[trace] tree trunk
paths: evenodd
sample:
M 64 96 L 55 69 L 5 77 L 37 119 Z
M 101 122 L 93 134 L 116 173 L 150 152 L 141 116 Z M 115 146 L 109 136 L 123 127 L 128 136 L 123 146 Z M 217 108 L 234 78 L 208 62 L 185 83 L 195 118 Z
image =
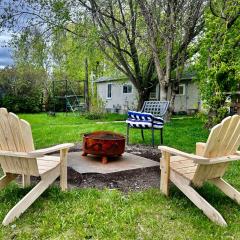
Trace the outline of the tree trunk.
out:
M 138 101 L 137 110 L 139 111 L 141 110 L 144 103 L 144 101 L 148 101 L 149 100 L 150 90 L 151 89 L 146 89 L 148 90 L 140 91 L 142 90 L 138 91 L 139 98 Z
M 88 61 L 86 57 L 85 62 L 85 75 L 84 90 L 84 95 L 86 107 L 86 111 L 89 111 L 90 102 L 89 97 L 89 89 L 88 74 Z
M 168 88 L 166 86 L 165 82 L 161 81 L 159 81 L 160 87 L 160 99 L 161 101 L 165 101 L 169 99 L 167 99 Z

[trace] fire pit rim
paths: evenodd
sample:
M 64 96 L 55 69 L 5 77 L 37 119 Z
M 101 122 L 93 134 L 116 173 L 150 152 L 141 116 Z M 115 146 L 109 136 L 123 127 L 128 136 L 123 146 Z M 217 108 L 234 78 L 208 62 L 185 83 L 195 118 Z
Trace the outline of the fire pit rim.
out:
M 105 141 L 103 140 L 118 141 L 125 140 L 125 136 L 121 134 L 110 131 L 93 131 L 95 132 L 85 133 L 84 132 L 83 137 L 88 139 L 90 138 L 96 140 L 101 140 Z M 100 138 L 98 135 L 98 133 L 101 134 L 99 133 L 104 134 L 108 134 L 113 136 L 117 136 L 119 137 L 115 138 L 114 137 L 110 139 L 108 139 Z

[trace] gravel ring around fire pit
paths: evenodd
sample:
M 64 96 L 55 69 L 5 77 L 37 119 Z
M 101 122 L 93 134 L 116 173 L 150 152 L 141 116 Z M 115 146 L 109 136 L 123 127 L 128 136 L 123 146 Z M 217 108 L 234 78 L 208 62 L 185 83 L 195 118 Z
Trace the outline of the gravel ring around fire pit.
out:
M 68 183 L 70 188 L 93 188 L 104 189 L 102 188 L 118 189 L 123 192 L 134 191 L 139 191 L 144 190 L 150 188 L 158 188 L 160 179 L 160 172 L 159 167 L 148 167 L 150 168 L 131 170 L 107 174 L 89 173 L 81 174 L 72 169 L 73 168 L 68 167 Z M 151 159 L 158 162 L 161 155 L 159 150 L 150 146 L 142 145 L 127 145 L 125 151 L 139 156 Z M 77 152 L 82 150 L 81 144 L 77 144 L 69 150 L 72 152 Z

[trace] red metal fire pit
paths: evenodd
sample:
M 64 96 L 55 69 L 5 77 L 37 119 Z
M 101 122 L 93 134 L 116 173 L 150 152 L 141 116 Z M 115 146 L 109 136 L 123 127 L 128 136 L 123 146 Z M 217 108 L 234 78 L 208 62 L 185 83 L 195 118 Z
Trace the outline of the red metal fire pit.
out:
M 108 131 L 98 131 L 92 133 L 84 134 L 83 141 L 83 154 L 81 155 L 85 156 L 88 154 L 90 154 L 103 157 L 102 158 L 102 163 L 107 163 L 108 159 L 107 160 L 108 157 L 119 156 L 124 152 L 125 148 L 125 137 L 122 135 Z

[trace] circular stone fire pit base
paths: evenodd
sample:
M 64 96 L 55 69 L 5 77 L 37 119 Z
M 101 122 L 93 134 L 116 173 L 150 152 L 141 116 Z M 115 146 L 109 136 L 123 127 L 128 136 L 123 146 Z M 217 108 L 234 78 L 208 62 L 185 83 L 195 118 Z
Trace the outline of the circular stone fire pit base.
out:
M 125 149 L 125 137 L 122 135 L 113 132 L 107 131 L 99 131 L 91 133 L 85 134 L 84 133 L 83 142 L 83 156 L 87 156 L 87 154 L 91 154 L 96 156 L 100 156 L 103 158 L 101 159 L 103 164 L 106 164 L 108 160 L 107 158 L 109 157 L 120 156 L 122 155 Z

